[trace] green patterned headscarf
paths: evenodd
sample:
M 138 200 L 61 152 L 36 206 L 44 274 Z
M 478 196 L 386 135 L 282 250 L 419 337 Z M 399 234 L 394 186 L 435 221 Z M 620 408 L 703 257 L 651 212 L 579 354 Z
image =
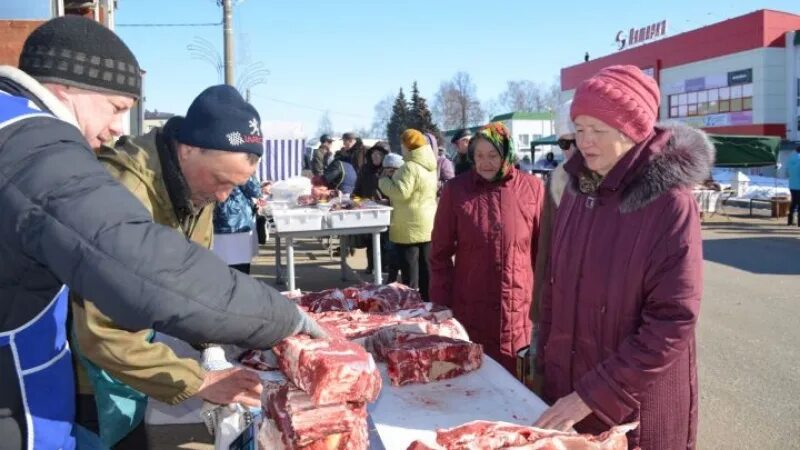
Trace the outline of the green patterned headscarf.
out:
M 478 130 L 470 142 L 468 153 L 470 161 L 474 167 L 475 163 L 474 158 L 474 151 L 477 139 L 482 138 L 490 141 L 502 157 L 503 162 L 499 171 L 491 181 L 496 182 L 505 178 L 511 171 L 516 161 L 516 155 L 513 140 L 507 127 L 501 122 L 494 122 L 484 126 Z

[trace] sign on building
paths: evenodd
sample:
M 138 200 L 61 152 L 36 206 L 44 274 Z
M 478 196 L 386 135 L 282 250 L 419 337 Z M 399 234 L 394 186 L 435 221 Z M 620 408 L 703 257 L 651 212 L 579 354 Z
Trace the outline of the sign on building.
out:
M 620 51 L 630 47 L 648 42 L 656 39 L 665 36 L 667 31 L 667 23 L 666 19 L 661 21 L 641 28 L 630 28 L 627 35 L 623 29 L 617 33 L 615 40 Z

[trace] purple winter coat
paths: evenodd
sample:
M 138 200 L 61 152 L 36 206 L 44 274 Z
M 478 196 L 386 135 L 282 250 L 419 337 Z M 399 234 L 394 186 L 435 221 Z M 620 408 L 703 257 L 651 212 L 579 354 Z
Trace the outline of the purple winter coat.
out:
M 690 187 L 707 178 L 714 160 L 714 148 L 704 133 L 684 126 L 656 128 L 654 134 L 623 156 L 592 196 L 578 192 L 577 177 L 584 168 L 584 158 L 578 153 L 564 166 L 571 178 L 556 214 L 546 285 L 543 292 L 537 370 L 544 371 L 543 396 L 550 403 L 575 391 L 594 412 L 576 426 L 577 431 L 598 433 L 616 424 L 639 421 L 640 427 L 629 434 L 631 448 L 638 446 L 646 450 L 694 448 L 698 416 L 695 331 L 703 288 L 703 258 L 699 211 Z

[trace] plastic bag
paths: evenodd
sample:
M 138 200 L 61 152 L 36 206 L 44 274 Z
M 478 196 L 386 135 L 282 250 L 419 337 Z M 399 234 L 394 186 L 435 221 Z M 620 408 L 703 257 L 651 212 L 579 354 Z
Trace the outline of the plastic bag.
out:
M 296 202 L 298 196 L 311 195 L 312 184 L 310 179 L 303 177 L 295 177 L 285 180 L 279 181 L 274 184 L 272 188 L 272 200 Z

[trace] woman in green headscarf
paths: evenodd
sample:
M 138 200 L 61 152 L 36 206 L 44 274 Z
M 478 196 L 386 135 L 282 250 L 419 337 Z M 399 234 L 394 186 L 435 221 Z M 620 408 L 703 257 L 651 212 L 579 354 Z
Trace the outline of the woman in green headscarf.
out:
M 542 182 L 537 178 L 514 168 L 515 154 L 513 141 L 507 128 L 499 122 L 482 127 L 471 139 L 468 154 L 473 163 L 471 171 L 448 182 L 443 189 L 434 223 L 430 263 L 431 277 L 430 300 L 450 307 L 468 332 L 472 341 L 482 344 L 486 354 L 499 362 L 513 374 L 516 369 L 516 352 L 529 344 L 532 329 L 529 314 L 532 296 L 534 265 L 539 226 L 539 217 L 544 191 Z

